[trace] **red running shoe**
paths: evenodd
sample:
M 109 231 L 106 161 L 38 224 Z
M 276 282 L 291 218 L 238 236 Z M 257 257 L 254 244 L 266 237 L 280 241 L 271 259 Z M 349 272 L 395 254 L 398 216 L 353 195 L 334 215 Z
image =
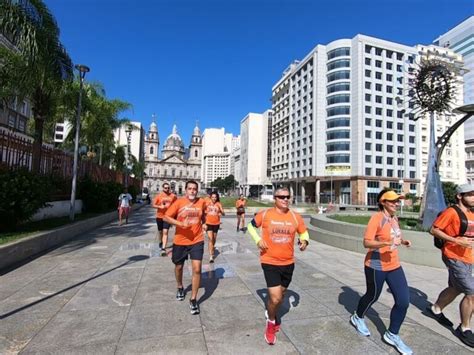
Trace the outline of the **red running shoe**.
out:
M 266 325 L 265 338 L 266 342 L 270 345 L 274 345 L 276 342 L 276 333 L 279 331 L 280 327 L 281 326 L 274 324 L 276 323 L 269 320 L 267 320 Z

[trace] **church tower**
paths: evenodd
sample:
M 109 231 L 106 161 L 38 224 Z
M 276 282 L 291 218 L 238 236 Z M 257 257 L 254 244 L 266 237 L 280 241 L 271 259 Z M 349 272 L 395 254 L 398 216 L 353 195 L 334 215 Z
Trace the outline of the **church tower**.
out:
M 194 161 L 201 162 L 202 154 L 202 138 L 199 127 L 198 128 L 198 124 L 196 121 L 196 125 L 193 131 L 189 148 L 189 161 Z
M 158 161 L 159 157 L 159 136 L 157 127 L 156 122 L 156 117 L 154 113 L 152 116 L 153 121 L 150 126 L 148 134 L 145 141 L 145 161 Z

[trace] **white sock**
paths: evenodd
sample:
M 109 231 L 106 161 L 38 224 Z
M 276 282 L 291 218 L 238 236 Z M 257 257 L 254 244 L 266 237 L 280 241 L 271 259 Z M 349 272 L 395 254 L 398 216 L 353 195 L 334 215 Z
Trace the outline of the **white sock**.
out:
M 464 332 L 468 330 L 471 330 L 470 327 L 468 327 L 466 328 L 461 325 L 461 329 L 463 333 Z
M 431 307 L 432 312 L 437 315 L 442 313 L 441 309 L 436 305 L 434 303 Z

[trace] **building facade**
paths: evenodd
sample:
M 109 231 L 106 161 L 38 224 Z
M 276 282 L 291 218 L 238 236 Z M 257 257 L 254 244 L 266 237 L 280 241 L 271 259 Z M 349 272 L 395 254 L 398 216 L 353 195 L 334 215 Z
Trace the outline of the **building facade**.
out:
M 297 201 L 330 202 L 341 204 L 376 205 L 376 196 L 382 187 L 388 186 L 404 193 L 422 195 L 422 167 L 427 158 L 428 152 L 420 147 L 422 137 L 421 130 L 424 120 L 412 121 L 410 97 L 410 80 L 421 49 L 358 34 L 355 38 L 337 40 L 325 45 L 318 45 L 303 59 L 292 63 L 272 88 L 272 106 L 273 112 L 272 135 L 271 178 L 274 185 L 286 185 L 290 188 Z M 446 125 L 454 121 L 454 117 L 439 117 Z M 460 181 L 462 173 L 445 179 Z M 442 178 L 448 177 L 448 171 L 442 171 Z
M 268 120 L 271 119 L 272 111 L 268 110 L 261 114 L 250 113 L 241 120 L 240 131 L 240 156 L 238 160 L 240 167 L 240 180 L 236 179 L 239 183 L 241 191 L 244 195 L 249 195 L 252 189 L 264 185 L 271 184 L 269 177 L 267 176 L 268 142 Z
M 471 16 L 464 21 L 436 39 L 433 43 L 438 46 L 450 49 L 463 56 L 464 66 L 467 69 L 463 75 L 464 83 L 464 105 L 474 104 L 474 16 Z M 474 118 L 469 118 L 464 124 L 464 133 L 466 156 L 466 162 L 465 162 L 467 182 L 474 183 Z
M 206 128 L 203 133 L 202 140 L 203 147 L 202 152 L 202 180 L 205 188 L 209 188 L 212 187 L 212 182 L 219 178 L 224 178 L 234 173 L 233 172 L 232 155 L 233 135 L 229 133 L 225 133 L 225 128 Z
M 172 190 L 179 195 L 184 194 L 186 180 L 196 180 L 202 188 L 201 177 L 202 143 L 202 139 L 200 131 L 197 126 L 194 128 L 190 143 L 187 150 L 186 150 L 182 139 L 178 133 L 176 125 L 173 126 L 172 133 L 165 139 L 160 156 L 159 150 L 160 144 L 158 128 L 155 122 L 152 122 L 148 133 L 145 140 L 145 171 L 144 186 L 152 192 L 160 191 L 162 184 L 166 182 L 170 184 Z
M 114 130 L 114 139 L 117 146 L 121 146 L 130 147 L 130 152 L 138 161 L 143 162 L 145 159 L 145 131 L 141 122 L 132 121 L 128 124 L 123 125 L 120 127 Z M 133 127 L 130 133 L 130 138 L 128 135 L 129 133 L 127 132 L 129 124 Z

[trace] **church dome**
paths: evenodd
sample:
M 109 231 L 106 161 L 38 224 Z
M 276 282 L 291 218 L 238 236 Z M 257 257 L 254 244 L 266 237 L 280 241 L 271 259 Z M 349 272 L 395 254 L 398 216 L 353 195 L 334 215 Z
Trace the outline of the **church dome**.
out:
M 172 133 L 168 136 L 164 143 L 163 147 L 163 151 L 176 151 L 182 153 L 184 153 L 184 145 L 182 140 L 177 131 L 176 124 L 175 126 L 174 124 Z

